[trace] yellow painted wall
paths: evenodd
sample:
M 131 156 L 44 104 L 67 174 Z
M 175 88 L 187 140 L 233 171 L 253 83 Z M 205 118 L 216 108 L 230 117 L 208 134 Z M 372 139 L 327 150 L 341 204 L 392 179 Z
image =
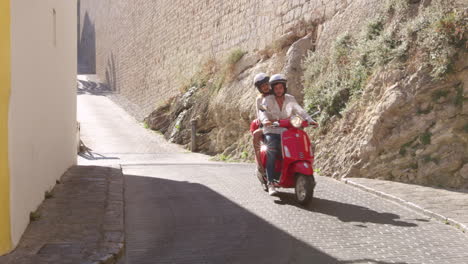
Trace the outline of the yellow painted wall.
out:
M 8 252 L 11 248 L 10 210 L 10 187 L 8 163 L 8 115 L 11 79 L 10 60 L 10 5 L 9 0 L 0 0 L 0 255 Z

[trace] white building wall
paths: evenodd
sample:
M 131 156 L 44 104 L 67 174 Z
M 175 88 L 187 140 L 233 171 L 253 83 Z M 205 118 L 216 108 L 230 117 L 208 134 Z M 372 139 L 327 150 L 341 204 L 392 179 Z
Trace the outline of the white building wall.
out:
M 44 193 L 55 185 L 56 180 L 71 166 L 76 164 L 76 103 L 77 9 L 77 3 L 73 0 L 11 0 L 11 69 L 12 73 L 9 118 L 9 148 L 11 212 L 12 238 L 15 247 L 29 222 L 29 213 L 35 211 L 44 198 Z

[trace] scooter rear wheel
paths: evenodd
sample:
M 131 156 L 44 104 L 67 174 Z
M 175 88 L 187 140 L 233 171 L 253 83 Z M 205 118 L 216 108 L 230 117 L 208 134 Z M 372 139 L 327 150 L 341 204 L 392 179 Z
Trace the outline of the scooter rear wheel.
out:
M 312 199 L 315 185 L 315 181 L 313 176 L 308 175 L 298 174 L 296 178 L 295 191 L 295 197 L 297 202 L 302 205 L 306 205 L 306 204 L 310 203 L 311 199 Z

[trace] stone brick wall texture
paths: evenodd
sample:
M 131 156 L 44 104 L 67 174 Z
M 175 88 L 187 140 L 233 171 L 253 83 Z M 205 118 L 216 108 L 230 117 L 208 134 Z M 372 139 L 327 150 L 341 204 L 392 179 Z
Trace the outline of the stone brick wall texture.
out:
M 137 106 L 142 116 L 149 114 L 157 104 L 177 94 L 182 83 L 193 75 L 203 62 L 212 57 L 222 59 L 233 49 L 238 48 L 250 52 L 264 48 L 299 23 L 323 22 L 344 9 L 354 1 L 348 0 L 264 0 L 194 0 L 190 1 L 176 0 L 79 0 L 79 39 L 86 37 L 86 46 L 92 48 L 79 47 L 81 61 L 95 61 L 96 74 L 133 105 Z

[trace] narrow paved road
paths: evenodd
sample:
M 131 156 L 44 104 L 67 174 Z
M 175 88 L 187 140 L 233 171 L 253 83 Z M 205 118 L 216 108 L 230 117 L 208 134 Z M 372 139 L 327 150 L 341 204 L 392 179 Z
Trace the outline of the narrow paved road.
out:
M 160 135 L 145 129 L 104 96 L 78 95 L 78 108 L 84 142 L 93 149 L 93 154 L 80 159 L 80 164 L 121 164 L 125 177 L 125 197 L 126 253 L 122 263 L 133 264 L 158 263 L 384 263 L 468 263 L 468 236 L 447 225 L 442 224 L 373 195 L 328 178 L 319 177 L 314 201 L 309 207 L 303 208 L 295 205 L 291 191 L 282 192 L 278 197 L 271 197 L 262 191 L 252 172 L 254 168 L 252 164 L 234 164 L 210 162 L 207 156 L 189 153 L 178 146 L 165 142 Z

